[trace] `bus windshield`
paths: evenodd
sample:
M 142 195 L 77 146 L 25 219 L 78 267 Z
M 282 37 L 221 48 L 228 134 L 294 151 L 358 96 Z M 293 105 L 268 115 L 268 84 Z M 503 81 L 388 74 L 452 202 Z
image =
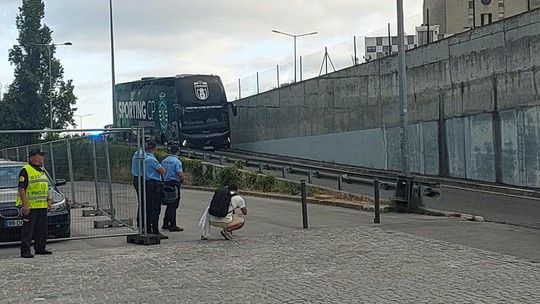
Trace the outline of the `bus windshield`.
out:
M 186 113 L 181 119 L 181 126 L 182 130 L 187 130 L 210 129 L 220 129 L 227 128 L 228 114 L 227 112 L 217 111 L 202 111 L 200 112 L 196 112 Z

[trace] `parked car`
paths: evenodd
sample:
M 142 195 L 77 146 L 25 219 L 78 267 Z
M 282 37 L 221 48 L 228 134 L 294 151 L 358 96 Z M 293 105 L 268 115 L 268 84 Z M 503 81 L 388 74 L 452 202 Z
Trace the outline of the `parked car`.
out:
M 0 242 L 20 241 L 20 235 L 22 224 L 22 212 L 21 207 L 17 207 L 15 202 L 18 194 L 18 176 L 20 169 L 26 164 L 21 162 L 16 162 L 0 159 Z M 53 201 L 52 207 L 48 214 L 48 238 L 65 238 L 70 237 L 70 220 L 71 216 L 70 205 L 64 194 L 58 188 L 58 186 L 66 185 L 66 181 L 58 179 L 55 185 L 52 181 L 51 177 L 47 174 L 50 186 L 49 193 Z

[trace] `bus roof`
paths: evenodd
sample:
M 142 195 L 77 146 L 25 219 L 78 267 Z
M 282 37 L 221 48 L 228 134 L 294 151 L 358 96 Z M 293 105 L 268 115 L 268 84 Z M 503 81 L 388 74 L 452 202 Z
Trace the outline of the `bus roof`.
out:
M 119 84 L 127 84 L 139 82 L 144 81 L 168 80 L 175 79 L 181 79 L 191 77 L 201 76 L 210 77 L 219 77 L 219 76 L 211 74 L 179 74 L 174 76 L 156 77 L 142 77 L 141 79 L 122 83 L 116 83 Z

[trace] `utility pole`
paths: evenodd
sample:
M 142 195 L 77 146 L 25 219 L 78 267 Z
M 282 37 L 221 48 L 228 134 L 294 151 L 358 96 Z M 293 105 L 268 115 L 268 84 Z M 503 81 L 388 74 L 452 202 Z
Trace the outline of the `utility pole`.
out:
M 407 103 L 407 83 L 406 72 L 405 49 L 404 38 L 405 40 L 404 25 L 403 0 L 397 0 L 398 37 L 398 64 L 399 68 L 398 72 L 399 80 L 399 90 L 400 112 L 400 140 L 401 162 L 401 173 L 406 176 L 410 175 L 408 145 L 408 139 L 407 126 L 408 122 Z
M 474 0 L 472 1 L 473 7 L 473 25 L 472 27 L 473 29 L 476 28 L 476 0 Z
M 389 22 L 388 24 L 388 44 L 389 50 L 387 55 L 389 56 L 392 55 L 392 49 L 393 45 L 392 47 L 391 34 L 391 26 Z
M 426 18 L 427 24 L 427 44 L 430 44 L 431 37 L 429 36 L 431 36 L 430 29 L 430 16 L 429 9 L 428 7 L 426 14 L 427 14 Z

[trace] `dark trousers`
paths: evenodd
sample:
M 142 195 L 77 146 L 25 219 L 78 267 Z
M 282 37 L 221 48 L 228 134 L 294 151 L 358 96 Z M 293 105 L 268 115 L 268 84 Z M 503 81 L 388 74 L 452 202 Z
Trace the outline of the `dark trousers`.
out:
M 47 208 L 42 209 L 31 209 L 28 216 L 23 216 L 23 224 L 21 234 L 21 254 L 24 254 L 32 252 L 30 250 L 32 239 L 35 241 L 34 246 L 36 252 L 44 251 L 45 249 L 47 237 Z
M 159 217 L 161 209 L 161 182 L 157 181 L 146 181 L 146 218 L 147 228 L 146 232 L 149 234 L 159 235 Z
M 177 195 L 177 199 L 172 203 L 167 205 L 165 212 L 165 214 L 163 220 L 163 226 L 172 228 L 177 226 L 176 217 L 176 212 L 179 206 L 180 200 L 180 183 L 175 181 L 168 181 L 164 183 L 166 186 L 170 186 L 175 187 Z

